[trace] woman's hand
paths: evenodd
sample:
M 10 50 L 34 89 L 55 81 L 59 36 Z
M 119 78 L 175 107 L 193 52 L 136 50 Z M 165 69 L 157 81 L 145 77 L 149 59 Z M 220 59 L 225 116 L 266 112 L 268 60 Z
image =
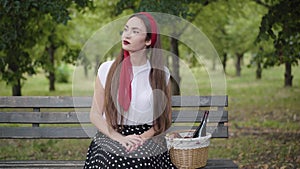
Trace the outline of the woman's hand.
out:
M 142 137 L 139 135 L 129 135 L 127 136 L 123 136 L 125 137 L 118 139 L 120 140 L 116 140 L 126 148 L 127 152 L 131 152 L 135 150 L 140 146 L 143 145 L 144 141 Z

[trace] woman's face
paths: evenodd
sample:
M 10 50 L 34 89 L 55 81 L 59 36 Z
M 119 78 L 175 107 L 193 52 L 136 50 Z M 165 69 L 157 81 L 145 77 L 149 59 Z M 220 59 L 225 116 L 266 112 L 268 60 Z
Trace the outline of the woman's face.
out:
M 124 29 L 122 35 L 122 48 L 127 51 L 132 53 L 133 52 L 139 51 L 146 48 L 147 45 L 148 47 L 151 43 L 151 40 L 147 41 L 146 42 L 146 37 L 147 33 L 145 24 L 144 23 L 140 18 L 136 17 L 133 17 L 129 19 L 124 27 Z

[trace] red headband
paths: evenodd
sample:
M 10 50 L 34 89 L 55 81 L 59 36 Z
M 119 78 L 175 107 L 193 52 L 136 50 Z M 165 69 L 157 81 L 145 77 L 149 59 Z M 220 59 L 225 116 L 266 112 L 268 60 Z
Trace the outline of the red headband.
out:
M 151 29 L 151 33 L 150 31 L 151 35 L 151 47 L 154 47 L 155 44 L 157 39 L 157 26 L 156 22 L 152 16 L 153 15 L 148 14 L 150 13 L 145 12 L 141 12 L 138 14 L 141 14 L 147 17 L 150 23 Z
M 130 60 L 129 53 L 128 51 L 124 50 L 124 58 L 122 62 L 121 73 L 120 71 L 119 87 L 118 98 L 119 104 L 122 108 L 123 106 L 124 111 L 128 111 L 130 105 L 131 99 L 131 82 L 133 78 L 132 65 Z M 149 13 L 145 12 L 141 12 L 137 14 L 141 14 L 145 16 L 146 16 L 150 23 L 151 29 L 151 39 L 151 47 L 154 47 L 155 44 L 157 39 L 157 26 L 156 22 L 152 16 Z

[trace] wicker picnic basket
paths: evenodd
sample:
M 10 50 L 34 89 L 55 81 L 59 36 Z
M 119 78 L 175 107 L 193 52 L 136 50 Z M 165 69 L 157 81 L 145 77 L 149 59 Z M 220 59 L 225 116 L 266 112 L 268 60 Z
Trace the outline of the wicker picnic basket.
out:
M 193 130 L 183 130 L 179 131 L 171 132 L 166 135 L 167 145 L 170 155 L 171 160 L 176 166 L 177 167 L 183 169 L 193 169 L 202 167 L 206 166 L 208 157 L 208 149 L 210 142 L 211 134 L 207 133 L 205 137 L 194 138 L 190 138 L 193 132 Z M 180 138 L 177 137 L 180 136 Z

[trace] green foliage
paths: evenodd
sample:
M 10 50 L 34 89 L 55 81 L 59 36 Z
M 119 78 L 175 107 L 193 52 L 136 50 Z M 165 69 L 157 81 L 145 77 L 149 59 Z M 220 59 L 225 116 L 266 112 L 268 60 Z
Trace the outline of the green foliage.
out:
M 103 0 L 99 1 L 94 1 L 93 8 L 88 8 L 83 14 L 79 11 L 73 11 L 74 18 L 68 23 L 68 27 L 63 34 L 64 39 L 68 39 L 68 43 L 72 48 L 79 49 L 68 53 L 73 57 L 66 57 L 69 58 L 77 59 L 77 65 L 82 65 L 89 68 L 91 67 L 98 68 L 99 62 L 105 61 L 109 55 L 103 56 L 99 56 L 106 53 L 105 51 L 99 51 L 98 44 L 97 42 L 93 42 L 92 44 L 88 44 L 97 36 L 97 32 L 103 28 L 109 23 L 113 21 L 118 18 L 114 15 L 117 2 L 108 0 Z M 113 59 L 120 51 L 120 48 L 115 48 L 108 53 L 113 55 Z M 92 45 L 93 50 L 89 50 L 87 55 L 87 48 L 91 48 Z M 104 40 L 100 43 L 110 43 Z M 123 15 L 128 15 L 128 13 L 124 12 Z
M 56 81 L 60 83 L 68 83 L 69 81 L 70 74 L 70 70 L 66 64 L 60 64 L 62 65 L 58 66 L 55 72 L 56 72 Z
M 261 22 L 259 34 L 257 38 L 257 42 L 265 41 L 271 39 L 274 41 L 274 46 L 275 50 L 273 51 L 272 55 L 266 55 L 266 59 L 265 66 L 271 66 L 281 64 L 287 62 L 294 64 L 298 64 L 298 60 L 300 59 L 300 12 L 299 14 L 300 8 L 300 4 L 298 0 L 292 1 L 279 0 L 277 1 L 272 1 L 272 3 L 267 4 L 268 9 L 268 13 L 264 16 Z
M 119 0 L 117 4 L 116 5 L 116 11 L 115 15 L 119 15 L 120 14 L 125 10 L 129 9 L 133 11 L 134 12 L 146 11 L 147 12 L 157 12 L 166 13 L 177 16 L 189 19 L 189 20 L 195 17 L 195 11 L 190 10 L 190 6 L 188 5 L 195 4 L 199 4 L 206 5 L 211 2 L 216 1 L 214 0 L 199 0 L 201 1 L 193 0 L 159 0 L 161 1 L 156 0 L 152 1 L 146 0 L 141 0 L 137 1 L 133 0 Z
M 159 1 L 152 1 L 142 0 L 138 7 L 138 11 L 158 12 L 161 12 L 170 14 L 183 17 L 185 19 L 188 14 L 189 9 L 187 5 L 188 1 L 181 1 L 183 0 L 175 1 L 165 1 L 167 0 Z
M 229 56 L 233 56 L 237 53 L 241 53 L 252 52 L 254 47 L 254 41 L 258 33 L 258 27 L 262 16 L 266 10 L 262 7 L 249 0 L 242 1 L 234 0 L 230 0 L 228 1 L 217 1 L 213 3 L 208 4 L 199 14 L 196 18 L 194 22 L 209 38 L 212 41 L 221 58 L 224 54 L 228 54 Z
M 45 35 L 43 29 L 51 29 L 52 25 L 46 24 L 49 22 L 44 22 L 45 20 L 50 22 L 66 24 L 70 18 L 68 8 L 75 3 L 71 0 L 62 1 L 56 0 L 51 1 L 45 0 L 29 0 L 25 1 L 15 0 L 0 0 L 0 32 L 1 36 L 0 41 L 0 71 L 1 79 L 5 80 L 8 83 L 13 85 L 17 84 L 20 79 L 25 79 L 25 73 L 32 74 L 36 73 L 36 68 L 39 64 L 35 61 L 35 57 L 30 55 L 30 51 Z M 83 7 L 92 3 L 88 0 L 75 0 L 76 7 Z

